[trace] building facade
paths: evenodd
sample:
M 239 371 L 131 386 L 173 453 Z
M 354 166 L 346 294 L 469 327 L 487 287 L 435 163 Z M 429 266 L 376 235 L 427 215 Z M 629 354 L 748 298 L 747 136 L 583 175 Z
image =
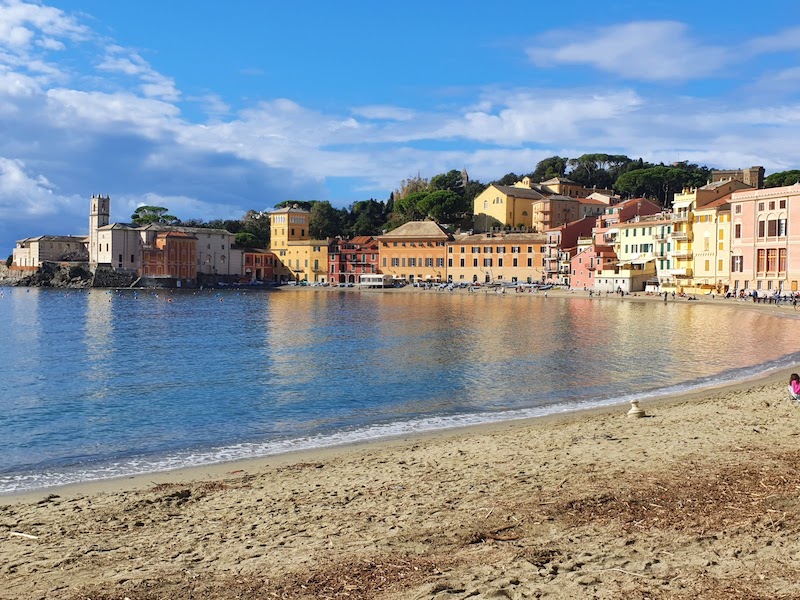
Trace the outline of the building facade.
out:
M 379 258 L 380 248 L 378 240 L 371 236 L 357 236 L 350 240 L 345 240 L 338 238 L 331 240 L 328 247 L 328 275 L 330 283 L 359 283 L 361 274 L 380 274 Z
M 395 280 L 400 280 L 410 283 L 423 281 L 436 282 L 446 281 L 447 276 L 446 267 L 446 244 L 454 238 L 433 221 L 413 221 L 403 225 L 392 231 L 377 237 L 380 247 L 380 269 L 382 273 L 392 275 Z
M 546 238 L 545 234 L 523 233 L 501 233 L 492 234 L 469 234 L 455 235 L 453 241 L 447 242 L 447 280 L 456 283 L 473 283 L 512 282 L 529 283 L 541 281 L 543 273 L 542 266 Z
M 273 274 L 273 280 L 280 282 L 296 281 L 315 282 L 323 283 L 328 281 L 328 240 L 312 240 L 310 233 L 310 213 L 294 204 L 277 210 L 270 213 L 271 238 L 270 249 L 277 259 Z
M 734 192 L 730 197 L 731 223 L 731 263 L 730 286 L 732 290 L 768 294 L 778 292 L 797 292 L 800 279 L 800 183 L 796 185 L 756 190 L 745 190 Z

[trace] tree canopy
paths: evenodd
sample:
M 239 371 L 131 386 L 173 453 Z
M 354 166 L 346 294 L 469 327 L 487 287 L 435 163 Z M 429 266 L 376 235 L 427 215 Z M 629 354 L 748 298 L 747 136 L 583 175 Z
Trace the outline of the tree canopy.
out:
M 144 205 L 138 207 L 131 216 L 132 221 L 135 225 L 140 226 L 155 223 L 173 225 L 180 225 L 180 220 L 176 217 L 167 213 L 168 209 L 164 207 Z
M 787 186 L 792 185 L 800 181 L 800 170 L 786 170 L 788 171 L 777 172 L 767 176 L 764 180 L 764 185 L 766 188 Z

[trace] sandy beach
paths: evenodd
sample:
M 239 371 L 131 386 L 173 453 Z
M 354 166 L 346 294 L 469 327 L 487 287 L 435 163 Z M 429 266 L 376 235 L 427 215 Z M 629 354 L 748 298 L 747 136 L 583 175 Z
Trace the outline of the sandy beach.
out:
M 130 599 L 181 598 L 380 598 L 389 600 L 476 598 L 800 598 L 800 435 L 800 406 L 788 400 L 785 372 L 765 379 L 642 405 L 648 416 L 630 419 L 626 406 L 355 446 L 51 490 L 31 495 L 0 498 L 0 598 Z

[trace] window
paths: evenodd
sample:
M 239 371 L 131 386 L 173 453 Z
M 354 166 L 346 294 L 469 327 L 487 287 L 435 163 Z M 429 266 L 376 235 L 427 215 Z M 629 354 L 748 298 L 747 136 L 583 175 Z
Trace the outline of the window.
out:
M 768 236 L 773 237 L 777 236 L 778 232 L 778 221 L 774 219 L 770 219 L 767 223 Z
M 735 208 L 734 213 L 737 214 L 741 214 L 741 209 L 742 209 L 741 205 L 736 205 Z
M 737 239 L 741 239 L 742 235 L 741 234 L 741 224 L 735 224 L 734 231 L 734 238 Z
M 472 253 L 475 254 L 479 254 L 480 252 L 480 247 L 472 247 Z
M 720 259 L 718 261 L 718 271 L 723 271 L 723 261 L 724 260 Z
M 448 268 L 452 268 L 453 266 L 453 260 L 454 259 L 450 258 L 448 260 Z
M 765 225 L 765 221 L 762 220 L 758 222 L 758 237 L 762 238 L 765 237 L 765 233 L 766 229 Z
M 387 259 L 385 256 L 382 261 L 382 265 L 385 269 L 387 266 Z M 392 259 L 392 266 L 396 266 L 393 262 L 397 259 Z
M 442 258 L 437 258 L 436 261 L 436 267 L 442 268 L 444 265 L 444 259 Z
M 710 269 L 710 260 L 706 259 L 704 262 L 704 269 L 707 273 Z
M 775 208 L 775 201 L 770 201 L 769 204 L 769 210 L 774 210 Z
M 503 267 L 503 258 L 498 258 L 498 267 Z
M 783 237 L 787 235 L 787 227 L 786 229 L 787 220 L 784 218 L 779 218 L 778 221 L 778 230 L 777 235 Z
M 399 258 L 392 258 L 392 267 L 399 267 Z
M 225 245 L 223 243 L 221 246 L 222 251 L 223 250 L 225 249 Z
M 492 258 L 485 258 L 483 264 L 484 267 L 492 267 Z
M 503 246 L 499 246 L 501 247 L 497 247 L 496 252 L 499 254 L 503 254 L 506 252 L 506 248 Z
M 121 263 L 122 263 L 122 254 L 119 254 L 118 257 L 118 262 Z
M 532 258 L 528 258 L 527 261 L 527 267 L 530 268 L 532 267 Z
M 528 253 L 532 253 L 533 251 L 533 247 L 528 245 L 527 250 Z
M 743 256 L 732 256 L 731 271 L 733 272 L 743 272 Z
M 135 257 L 132 253 L 130 261 L 132 263 L 136 262 L 135 261 Z
M 512 246 L 511 248 L 511 252 L 517 254 L 515 253 L 520 253 L 520 247 L 516 246 Z
M 767 250 L 767 272 L 776 272 L 778 264 L 778 248 L 772 248 Z
M 426 258 L 425 261 L 425 266 L 428 267 L 433 267 L 433 258 Z
M 760 248 L 757 252 L 757 271 L 762 272 L 766 272 L 766 250 Z
M 448 253 L 451 254 L 453 253 L 453 247 L 451 246 L 449 247 L 448 248 Z
M 518 260 L 516 257 L 512 259 L 512 266 L 514 267 L 518 267 Z
M 466 259 L 462 258 L 460 260 L 460 267 L 463 268 L 465 267 L 465 260 Z
M 475 258 L 473 260 L 473 267 L 476 268 L 478 267 L 478 260 L 479 259 Z
M 779 202 L 779 208 L 784 209 L 786 208 L 786 203 L 787 203 L 786 199 L 781 199 Z
M 416 267 L 417 265 L 417 263 L 416 258 L 409 258 L 408 261 L 408 266 L 411 267 Z
M 781 248 L 780 250 L 779 248 L 778 269 L 781 272 L 786 272 L 787 253 L 787 249 Z
M 493 250 L 492 247 L 486 246 L 488 247 L 484 248 L 484 253 L 489 254 L 491 254 Z
M 758 205 L 758 211 L 763 211 L 765 206 L 764 202 L 759 202 Z

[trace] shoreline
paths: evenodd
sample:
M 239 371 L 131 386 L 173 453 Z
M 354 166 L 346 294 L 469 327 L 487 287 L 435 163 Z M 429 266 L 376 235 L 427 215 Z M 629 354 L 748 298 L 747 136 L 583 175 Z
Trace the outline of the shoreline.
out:
M 108 600 L 200 597 L 217 600 L 251 597 L 311 598 L 338 597 L 408 600 L 473 597 L 624 598 L 786 598 L 800 595 L 800 576 L 793 559 L 800 551 L 800 430 L 796 427 L 800 405 L 787 399 L 785 371 L 750 380 L 642 403 L 646 418 L 628 418 L 626 406 L 615 406 L 254 460 L 60 490 L 45 497 L 41 492 L 0 505 L 0 599 L 43 597 Z
M 53 493 L 68 499 L 96 493 L 110 493 L 134 491 L 180 479 L 193 482 L 212 481 L 230 475 L 278 467 L 300 461 L 319 461 L 361 449 L 384 449 L 413 443 L 418 440 L 441 439 L 471 434 L 490 434 L 498 430 L 520 427 L 525 428 L 543 424 L 566 422 L 599 416 L 626 414 L 631 405 L 624 401 L 616 401 L 609 404 L 559 411 L 536 416 L 502 419 L 495 421 L 402 433 L 323 446 L 210 463 L 149 472 L 54 485 L 16 492 L 0 493 L 0 506 L 34 502 Z M 746 390 L 755 386 L 775 384 L 789 379 L 789 375 L 800 367 L 778 369 L 766 375 L 750 376 L 730 382 L 714 383 L 672 394 L 664 394 L 639 398 L 639 406 L 646 411 L 706 398 L 723 393 Z

